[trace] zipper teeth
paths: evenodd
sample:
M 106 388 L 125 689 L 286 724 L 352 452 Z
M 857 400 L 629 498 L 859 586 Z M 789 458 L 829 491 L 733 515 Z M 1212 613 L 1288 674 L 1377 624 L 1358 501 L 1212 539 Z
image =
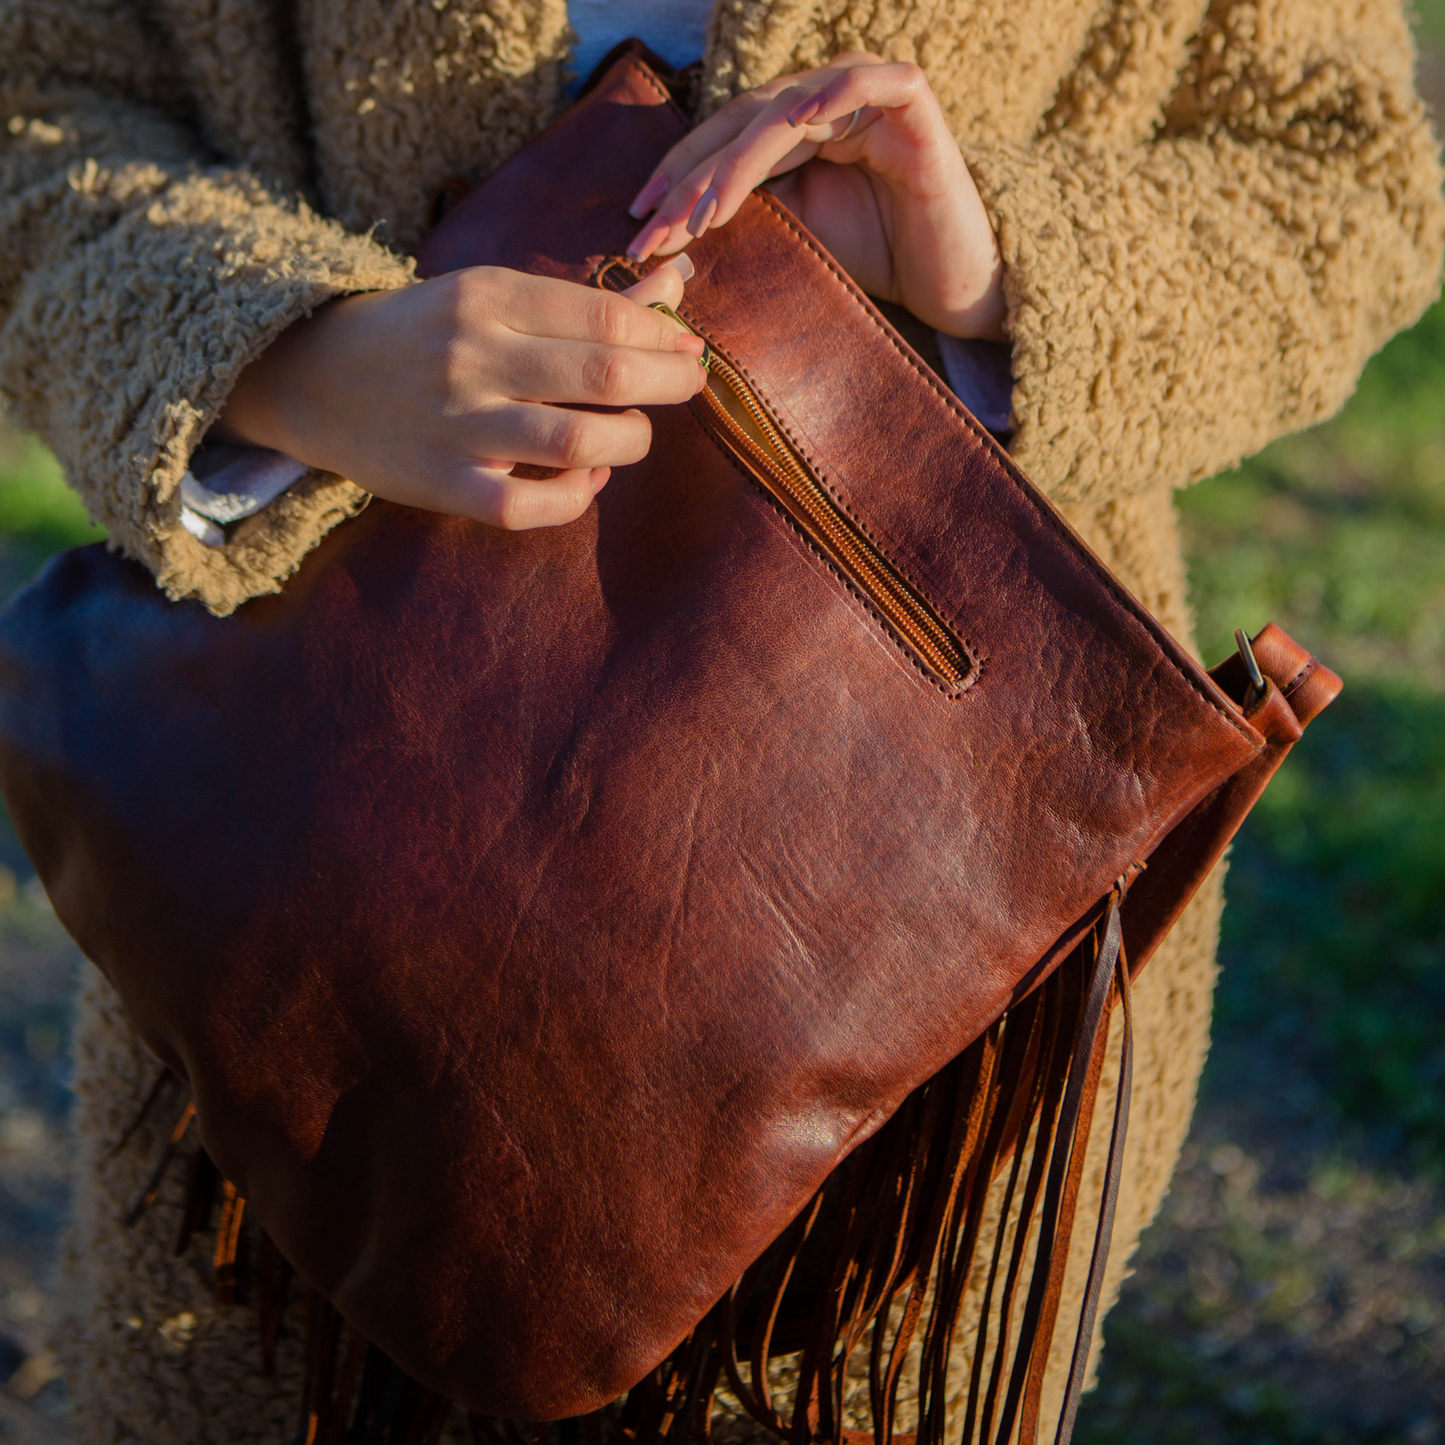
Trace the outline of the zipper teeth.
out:
M 709 403 L 708 412 L 738 448 L 755 460 L 774 484 L 773 490 L 804 513 L 804 519 L 900 634 L 951 688 L 961 687 L 970 668 L 966 655 L 927 603 L 913 591 L 802 464 L 736 369 L 709 347 L 708 370 L 730 390 L 775 451 L 776 456 L 765 454 L 715 398 Z

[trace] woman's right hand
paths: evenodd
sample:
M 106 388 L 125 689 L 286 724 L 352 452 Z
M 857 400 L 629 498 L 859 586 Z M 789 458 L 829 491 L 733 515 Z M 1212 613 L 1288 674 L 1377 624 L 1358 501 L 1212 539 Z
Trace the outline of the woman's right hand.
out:
M 564 524 L 581 515 L 615 466 L 639 461 L 650 448 L 651 424 L 636 406 L 687 401 L 705 385 L 701 339 L 689 336 L 648 305 L 659 300 L 676 305 L 692 266 L 681 256 L 622 295 L 500 268 L 472 267 L 394 291 L 340 297 L 293 325 L 240 374 L 214 432 L 218 440 L 272 447 L 310 465 L 346 476 L 368 491 L 398 503 L 472 518 L 508 530 Z M 508 475 L 517 462 L 561 470 L 553 480 L 534 480 Z M 609 412 L 571 410 L 578 403 L 623 409 Z

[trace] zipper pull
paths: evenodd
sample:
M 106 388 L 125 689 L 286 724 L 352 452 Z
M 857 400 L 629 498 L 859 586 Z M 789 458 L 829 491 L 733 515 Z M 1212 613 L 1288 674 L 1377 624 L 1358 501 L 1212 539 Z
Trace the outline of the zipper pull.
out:
M 678 327 L 688 335 L 698 335 L 669 305 L 659 301 L 650 303 L 650 308 L 659 311 L 669 319 Z M 707 370 L 711 370 L 712 355 L 709 343 L 704 339 L 704 349 L 697 363 Z

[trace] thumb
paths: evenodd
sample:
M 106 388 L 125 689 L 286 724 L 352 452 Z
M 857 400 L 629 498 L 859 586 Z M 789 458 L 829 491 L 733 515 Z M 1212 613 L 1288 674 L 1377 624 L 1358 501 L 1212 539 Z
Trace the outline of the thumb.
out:
M 622 294 L 642 305 L 650 305 L 659 302 L 675 309 L 683 298 L 685 282 L 695 274 L 695 268 L 685 252 L 680 252 L 664 264 L 657 267 L 640 281 L 625 290 Z

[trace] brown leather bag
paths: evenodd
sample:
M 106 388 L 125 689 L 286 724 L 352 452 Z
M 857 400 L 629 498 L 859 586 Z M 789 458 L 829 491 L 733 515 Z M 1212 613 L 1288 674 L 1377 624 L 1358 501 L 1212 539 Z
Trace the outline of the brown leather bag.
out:
M 1109 1013 L 1337 679 L 1271 626 L 1241 655 L 1206 674 L 1119 584 L 793 217 L 762 193 L 690 249 L 697 271 L 680 314 L 711 346 L 711 385 L 691 406 L 653 410 L 654 444 L 573 526 L 515 534 L 378 502 L 327 537 L 283 591 L 223 619 L 164 600 L 142 568 L 96 546 L 58 558 L 0 621 L 0 774 L 15 823 L 63 922 L 118 990 L 142 1038 L 186 1087 L 225 1198 L 218 1259 L 229 1282 L 244 1209 L 314 1293 L 307 1437 L 387 1416 L 393 1441 L 435 1438 L 448 1399 L 465 1403 L 491 1432 L 607 1408 L 592 1424 L 642 1440 L 703 1432 L 720 1381 L 761 1421 L 797 1440 L 842 1438 L 843 1364 L 871 1337 L 873 1428 L 887 1442 L 909 1344 L 919 1339 L 919 1440 L 942 1439 L 946 1362 L 991 1183 L 1001 1174 L 1033 1232 L 998 1232 L 965 1438 L 1032 1439 Z M 568 114 L 451 211 L 421 255 L 424 273 L 486 262 L 615 288 L 629 283 L 627 201 L 686 124 L 657 73 L 630 53 Z M 367 1396 L 366 1340 L 432 1392 Z M 1107 1204 L 1063 1427 L 1073 1418 L 1108 1237 Z M 767 1358 L 799 1353 L 791 1405 L 769 1398 Z M 1115 1181 L 1128 1088 L 1114 1119 Z

